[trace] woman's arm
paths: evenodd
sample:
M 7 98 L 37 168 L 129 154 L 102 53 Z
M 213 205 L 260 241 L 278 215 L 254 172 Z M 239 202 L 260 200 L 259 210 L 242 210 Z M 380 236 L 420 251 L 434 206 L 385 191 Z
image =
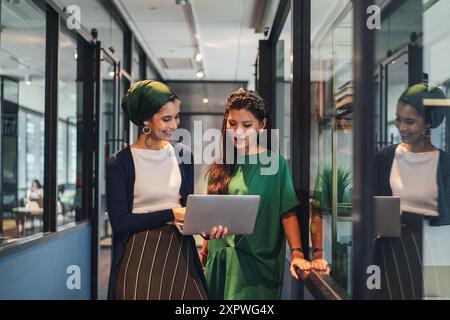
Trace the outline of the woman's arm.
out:
M 288 212 L 283 215 L 281 219 L 282 223 L 289 245 L 291 249 L 302 249 L 301 242 L 300 230 L 298 220 L 295 212 Z M 291 265 L 290 270 L 293 277 L 298 281 L 298 276 L 296 272 L 297 268 L 303 271 L 310 271 L 311 267 L 310 263 L 304 259 L 304 255 L 302 251 L 296 250 L 291 251 Z
M 106 169 L 106 189 L 108 214 L 113 230 L 118 233 L 133 233 L 159 227 L 175 219 L 172 209 L 158 211 L 147 214 L 133 214 L 128 207 L 128 199 L 126 179 L 124 171 L 117 163 L 115 158 L 111 158 L 107 160 Z
M 323 235 L 322 230 L 323 226 L 322 213 L 316 207 L 312 205 L 311 208 L 311 224 L 310 229 L 311 235 L 311 239 L 313 247 L 312 259 L 311 264 L 313 269 L 319 271 L 327 271 L 328 266 L 327 262 L 323 258 Z

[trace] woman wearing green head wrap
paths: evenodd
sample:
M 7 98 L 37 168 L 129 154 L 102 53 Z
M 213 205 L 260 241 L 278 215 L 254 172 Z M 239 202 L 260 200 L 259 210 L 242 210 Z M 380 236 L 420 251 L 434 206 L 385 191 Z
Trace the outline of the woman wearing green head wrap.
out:
M 376 290 L 376 297 L 384 299 L 423 299 L 422 270 L 422 239 L 424 219 L 427 226 L 441 226 L 450 224 L 450 159 L 450 154 L 439 149 L 431 143 L 431 129 L 437 128 L 443 121 L 446 115 L 448 108 L 438 106 L 447 97 L 439 87 L 430 87 L 425 82 L 411 86 L 399 97 L 396 109 L 395 124 L 400 134 L 402 143 L 389 146 L 377 153 L 375 161 L 375 195 L 400 197 L 401 218 L 402 226 L 401 238 L 379 238 L 376 243 L 376 257 L 382 270 L 382 278 L 381 290 Z
M 106 162 L 106 192 L 108 213 L 113 231 L 113 251 L 108 293 L 108 299 L 207 299 L 206 283 L 198 256 L 193 236 L 181 236 L 173 222 L 184 220 L 186 197 L 194 191 L 194 182 L 192 154 L 188 148 L 182 144 L 171 141 L 172 136 L 179 124 L 180 100 L 168 86 L 160 82 L 148 80 L 135 83 L 127 92 L 122 101 L 122 108 L 134 124 L 143 127 L 140 136 L 132 145 L 112 155 Z M 220 238 L 221 230 L 211 234 Z M 191 159 L 188 164 L 181 159 Z

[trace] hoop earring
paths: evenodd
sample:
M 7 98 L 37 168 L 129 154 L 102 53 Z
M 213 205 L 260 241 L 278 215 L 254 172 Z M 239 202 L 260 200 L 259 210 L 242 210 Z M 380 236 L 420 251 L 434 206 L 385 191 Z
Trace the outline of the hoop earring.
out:
M 151 132 L 152 131 L 150 127 L 146 126 L 144 126 L 142 130 L 143 133 L 147 135 L 149 135 Z
M 422 132 L 422 134 L 423 136 L 427 138 L 430 138 L 431 136 L 431 130 L 432 129 L 428 128 L 426 129 Z

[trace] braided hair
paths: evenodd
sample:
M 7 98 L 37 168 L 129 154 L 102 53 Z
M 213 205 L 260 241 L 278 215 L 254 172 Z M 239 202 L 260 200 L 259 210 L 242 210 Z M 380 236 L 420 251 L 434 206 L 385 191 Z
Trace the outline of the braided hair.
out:
M 222 163 L 218 163 L 216 162 L 210 165 L 206 173 L 206 175 L 208 182 L 208 194 L 228 194 L 228 187 L 235 169 L 235 165 L 237 161 L 237 152 L 234 147 L 234 160 L 232 164 L 226 163 L 226 156 L 225 152 L 226 148 L 226 131 L 229 114 L 231 110 L 239 110 L 244 109 L 248 111 L 260 122 L 266 119 L 266 129 L 270 131 L 271 128 L 270 117 L 268 110 L 268 103 L 255 91 L 240 88 L 229 96 L 226 101 L 226 108 L 224 114 L 222 125 Z M 270 150 L 270 135 L 268 135 L 268 147 Z

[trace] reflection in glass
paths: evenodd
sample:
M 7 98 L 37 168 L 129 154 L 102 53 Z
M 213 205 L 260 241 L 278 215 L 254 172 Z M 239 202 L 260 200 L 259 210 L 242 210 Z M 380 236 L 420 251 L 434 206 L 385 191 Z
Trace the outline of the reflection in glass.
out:
M 58 118 L 57 187 L 58 196 L 57 209 L 57 223 L 58 227 L 68 223 L 82 219 L 82 210 L 81 197 L 82 183 L 81 179 L 82 175 L 82 159 L 83 145 L 81 142 L 83 119 L 83 91 L 84 81 L 82 69 L 85 56 L 85 52 L 82 41 L 76 39 L 71 36 L 62 23 L 60 35 L 60 52 L 58 96 Z
M 55 2 L 62 8 L 66 6 L 75 5 L 80 8 L 81 16 L 81 25 L 88 30 L 95 28 L 98 33 L 98 38 L 101 42 L 103 47 L 108 48 L 113 48 L 115 55 L 119 61 L 123 61 L 124 41 L 124 33 L 120 26 L 114 18 L 105 7 L 101 0 L 92 0 L 88 1 L 84 0 L 55 0 Z
M 450 299 L 450 257 L 445 245 L 450 239 L 450 219 L 448 207 L 450 200 L 450 175 L 445 168 L 450 165 L 448 128 L 450 107 L 449 95 L 450 65 L 442 53 L 447 50 L 449 25 L 446 13 L 450 9 L 448 1 L 427 1 L 411 0 L 405 2 L 383 21 L 384 30 L 376 35 L 377 58 L 374 70 L 382 66 L 382 75 L 377 79 L 382 88 L 375 104 L 383 115 L 376 119 L 378 149 L 383 148 L 377 154 L 375 160 L 376 195 L 399 196 L 401 212 L 391 212 L 401 216 L 401 236 L 396 238 L 382 237 L 375 242 L 376 263 L 381 267 L 381 289 L 376 291 L 374 297 L 378 299 Z
M 274 127 L 278 129 L 280 154 L 287 160 L 289 165 L 291 165 L 291 92 L 292 70 L 292 48 L 291 44 L 292 40 L 292 15 L 290 11 L 277 44 L 276 81 L 276 119 L 276 124 Z
M 315 120 L 311 124 L 311 184 L 312 188 L 311 197 L 311 244 L 313 248 L 324 249 L 319 254 L 315 255 L 313 250 L 313 259 L 324 258 L 329 264 L 331 268 L 331 275 L 350 295 L 352 290 L 351 270 L 352 232 L 352 221 L 351 217 L 352 203 L 352 169 L 353 153 L 352 149 L 353 103 L 353 32 L 352 9 L 351 3 L 344 1 L 335 1 L 321 0 L 312 2 L 311 23 L 311 82 L 312 93 L 311 110 Z
M 0 101 L 0 166 L 1 170 L 0 179 L 0 246 L 20 238 L 42 232 L 43 200 L 44 153 L 45 69 L 45 13 L 32 2 L 23 2 L 20 8 L 12 2 L 2 1 L 1 5 L 0 72 L 0 83 L 2 90 Z

